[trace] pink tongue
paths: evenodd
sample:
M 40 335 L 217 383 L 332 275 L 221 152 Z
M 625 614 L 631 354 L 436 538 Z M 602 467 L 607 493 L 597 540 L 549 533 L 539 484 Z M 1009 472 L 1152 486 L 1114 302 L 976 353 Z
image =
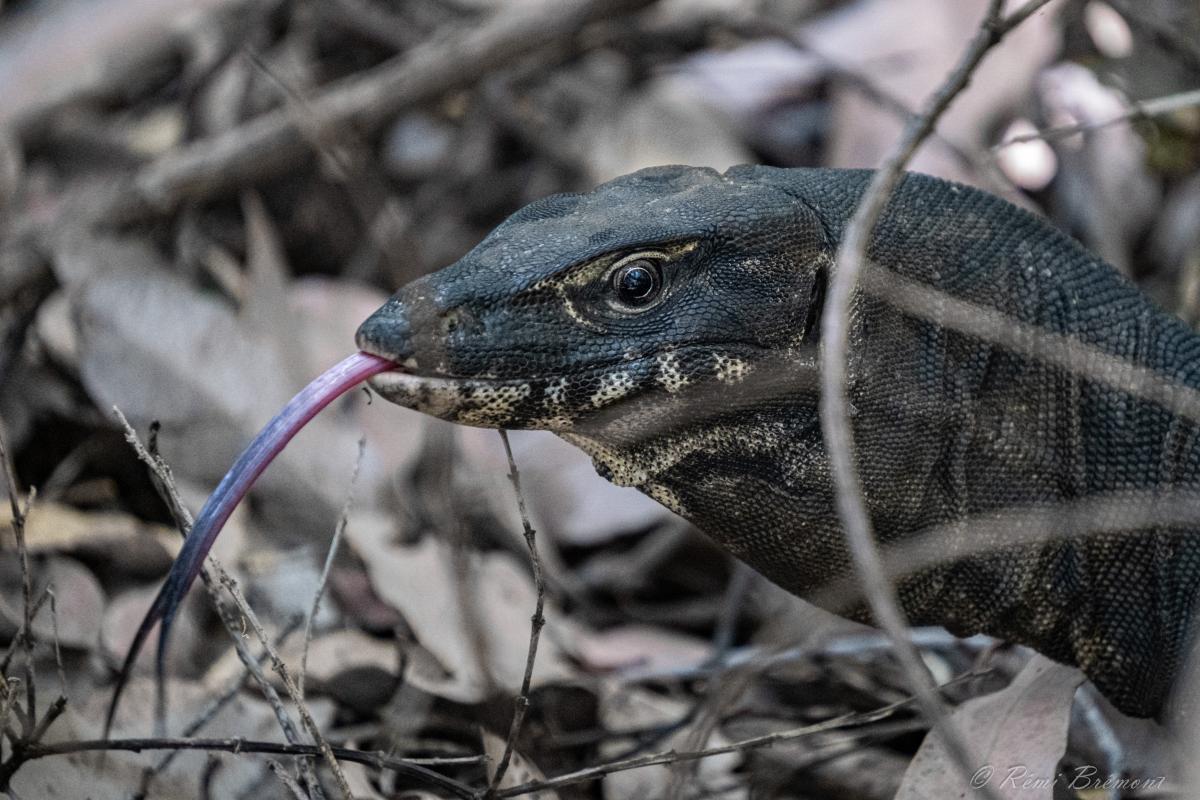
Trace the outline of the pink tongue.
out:
M 359 352 L 346 358 L 315 379 L 295 396 L 261 431 L 242 453 L 207 500 L 170 570 L 163 586 L 139 628 L 125 660 L 110 706 L 106 734 L 132 666 L 151 629 L 157 621 L 162 620 L 158 651 L 157 668 L 161 680 L 169 630 L 179 604 L 200 571 L 205 558 L 227 519 L 258 477 L 298 431 L 328 404 L 366 379 L 396 367 L 395 363 L 377 356 Z

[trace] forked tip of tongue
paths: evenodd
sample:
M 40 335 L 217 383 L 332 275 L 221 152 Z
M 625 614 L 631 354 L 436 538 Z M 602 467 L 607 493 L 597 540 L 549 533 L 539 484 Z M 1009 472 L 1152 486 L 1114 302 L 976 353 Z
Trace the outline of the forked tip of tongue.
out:
M 363 352 L 357 352 L 328 369 L 304 388 L 273 417 L 244 450 L 206 501 L 171 568 L 159 593 L 140 626 L 120 672 L 108 713 L 105 736 L 113 720 L 122 691 L 128 680 L 131 669 L 154 624 L 161 621 L 157 674 L 163 676 L 167 636 L 179 604 L 201 570 L 204 560 L 227 519 L 258 477 L 300 429 L 332 401 L 372 376 L 397 368 L 397 364 L 387 359 Z

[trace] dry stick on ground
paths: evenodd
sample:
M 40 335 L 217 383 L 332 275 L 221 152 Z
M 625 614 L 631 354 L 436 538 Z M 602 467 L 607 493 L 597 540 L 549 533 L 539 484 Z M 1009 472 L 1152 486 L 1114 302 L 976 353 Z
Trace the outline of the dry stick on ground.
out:
M 852 727 L 860 727 L 885 720 L 913 703 L 914 698 L 907 698 L 868 712 L 846 714 L 818 723 L 748 738 L 722 746 L 693 751 L 680 751 L 670 750 L 601 764 L 541 781 L 535 781 L 497 791 L 497 798 L 516 797 L 595 780 L 609 774 L 650 766 L 665 765 L 773 746 L 780 743 L 802 739 L 831 731 Z M 967 672 L 938 688 L 945 689 L 987 674 L 988 670 Z
M 226 587 L 243 619 L 249 622 L 260 642 L 270 657 L 273 667 L 280 676 L 290 697 L 296 705 L 304 725 L 333 773 L 343 794 L 350 799 L 353 795 L 332 751 L 320 731 L 303 699 L 299 697 L 289 671 L 267 636 L 265 630 L 242 594 L 236 582 L 218 561 L 210 556 L 201 572 L 201 577 L 210 596 L 234 642 L 240 659 L 258 678 L 262 674 L 241 638 L 241 632 L 232 618 L 225 613 L 226 605 L 220 600 L 217 582 Z M 119 409 L 113 408 L 124 428 L 126 439 L 140 459 L 150 467 L 160 485 L 167 494 L 167 501 L 182 531 L 190 531 L 193 523 L 191 515 L 182 501 L 175 486 L 171 472 L 165 461 L 146 450 L 136 433 Z M 290 743 L 297 744 L 300 737 L 273 687 L 263 675 L 259 681 Z M 320 793 L 320 786 L 312 772 L 306 777 L 312 791 Z
M 53 641 L 53 648 L 56 665 L 60 696 L 65 698 L 67 693 L 67 683 L 65 669 L 60 645 L 56 597 L 52 585 L 45 588 L 45 594 L 49 599 Z
M 53 615 L 54 648 L 60 679 L 61 692 L 47 709 L 42 719 L 38 720 L 36 714 L 34 655 L 35 640 L 32 627 L 33 618 L 45 597 L 49 597 L 54 609 L 54 598 L 49 590 L 35 602 L 32 596 L 32 581 L 24 530 L 28 510 L 36 494 L 34 490 L 30 490 L 24 510 L 20 505 L 16 487 L 15 472 L 2 432 L 0 432 L 0 465 L 11 505 L 12 517 L 11 524 L 18 551 L 22 575 L 23 617 L 20 629 L 12 644 L 14 649 L 19 638 L 25 652 L 26 707 L 22 710 L 16 698 L 19 680 L 3 680 L 4 696 L 0 710 L 0 729 L 10 740 L 10 755 L 8 760 L 0 763 L 0 790 L 12 794 L 9 781 L 15 772 L 26 759 L 25 753 L 39 742 L 66 707 L 65 678 L 57 634 L 57 614 Z M 20 721 L 22 732 L 19 737 L 8 724 L 8 717 L 15 712 Z M 6 667 L 11 655 L 11 649 L 5 658 Z
M 47 757 L 86 752 L 140 752 L 156 750 L 197 750 L 213 752 L 274 754 L 309 758 L 322 756 L 321 748 L 315 745 L 249 740 L 238 738 L 202 739 L 154 737 L 104 740 L 82 740 L 32 746 L 23 754 L 26 761 Z M 381 751 L 371 752 L 333 746 L 332 751 L 339 759 L 368 766 L 381 770 L 390 770 L 451 792 L 454 796 L 468 800 L 474 800 L 476 794 L 469 786 L 440 774 L 414 761 L 395 758 Z M 476 765 L 481 761 L 477 758 L 472 757 L 461 759 L 437 759 L 440 764 Z
M 305 696 L 305 684 L 309 646 L 312 638 L 314 621 L 318 613 L 335 557 L 348 522 L 354 501 L 354 491 L 360 472 L 365 451 L 365 437 L 358 440 L 358 450 L 347 496 L 342 508 L 314 595 L 312 605 L 305 621 L 302 653 L 297 682 L 298 695 L 302 700 Z
M 254 677 L 255 672 L 246 666 L 209 705 L 199 711 L 192 720 L 181 730 L 181 735 L 185 737 L 193 736 L 205 726 L 230 702 L 239 694 L 247 677 Z M 157 775 L 169 766 L 176 756 L 178 752 L 170 752 L 164 756 L 155 764 L 146 768 L 143 772 L 138 797 L 148 796 L 150 784 Z M 277 638 L 277 646 L 281 646 L 297 627 L 298 623 L 286 627 Z M 267 657 L 265 649 L 254 662 L 257 668 L 257 674 L 262 675 L 261 669 Z
M 304 790 L 281 763 L 273 759 L 267 759 L 267 763 L 269 768 L 285 786 L 295 800 L 308 800 L 307 794 Z
M 942 735 L 947 750 L 964 776 L 970 776 L 978 766 L 947 714 L 934 686 L 934 679 L 909 639 L 907 621 L 900 610 L 894 586 L 888 580 L 873 534 L 855 461 L 853 439 L 848 410 L 847 385 L 847 363 L 850 308 L 870 240 L 878 220 L 906 164 L 955 97 L 969 84 L 972 73 L 984 57 L 1006 34 L 1046 4 L 1047 0 L 1031 0 L 1008 17 L 1003 17 L 1003 0 L 991 0 L 987 15 L 960 60 L 940 89 L 931 97 L 922 115 L 911 121 L 894 150 L 874 176 L 849 225 L 838 255 L 822 325 L 824 356 L 820 378 L 821 388 L 820 418 L 834 485 L 837 507 L 855 569 L 873 616 L 894 641 L 901 665 L 924 713 Z M 984 789 L 986 797 L 996 797 L 990 784 Z
M 1143 101 L 1134 101 L 1131 107 L 1124 112 L 1109 119 L 1096 122 L 1086 122 L 1049 128 L 1011 137 L 993 146 L 993 151 L 1007 147 L 1014 144 L 1039 140 L 1051 141 L 1080 133 L 1091 132 L 1125 122 L 1147 119 L 1185 109 L 1200 106 L 1200 90 L 1192 90 Z
M 24 649 L 28 633 L 23 621 L 9 644 L 3 657 L 0 657 L 0 675 L 6 674 L 9 668 L 18 648 Z M 48 593 L 44 592 L 35 600 L 30 618 L 35 618 L 43 605 L 49 598 Z
M 532 616 L 527 658 L 520 691 L 514 703 L 514 713 L 502 756 L 488 788 L 488 795 L 494 796 L 508 769 L 528 706 L 531 683 L 541 631 L 545 623 L 544 613 L 545 585 L 541 564 L 536 545 L 536 534 L 529 521 L 518 472 L 506 430 L 498 430 L 503 443 L 509 467 L 509 477 L 515 493 L 525 540 L 529 552 L 536 595 L 535 609 Z
M 2 432 L 0 432 L 0 467 L 3 471 L 12 514 L 11 526 L 16 543 L 22 580 L 22 597 L 23 615 L 22 626 L 24 630 L 23 643 L 25 654 L 25 670 L 26 700 L 24 734 L 29 736 L 32 723 L 36 715 L 36 702 L 34 652 L 35 643 L 32 625 L 33 610 L 32 579 L 25 536 L 25 518 L 35 493 L 31 490 L 25 509 L 21 509 L 12 461 Z
M 656 0 L 545 0 L 535 5 L 524 3 L 504 7 L 481 24 L 472 22 L 449 36 L 437 35 L 399 57 L 352 78 L 342 79 L 315 95 L 306 103 L 313 116 L 305 124 L 310 137 L 331 126 L 349 125 L 367 133 L 401 111 L 463 87 L 566 36 L 574 35 L 589 22 L 642 8 Z M 140 170 L 134 177 L 130 193 L 112 211 L 119 219 L 173 208 L 186 199 L 205 199 L 266 175 L 273 174 L 303 158 L 310 144 L 292 110 L 285 107 L 261 116 L 227 132 L 165 155 Z
M 201 570 L 201 581 L 210 600 L 233 643 L 238 658 L 259 686 L 288 742 L 294 744 L 301 743 L 300 733 L 274 685 L 270 682 L 257 659 L 252 656 L 245 641 L 246 617 L 243 606 L 240 616 L 222 598 L 214 574 L 225 574 L 223 566 L 211 556 Z M 137 455 L 150 467 L 156 488 L 168 506 L 178 528 L 184 535 L 191 529 L 192 519 L 175 486 L 170 468 L 157 452 L 157 423 L 152 424 L 149 452 L 142 444 L 119 410 L 113 409 L 124 425 L 126 439 Z M 300 759 L 298 767 L 304 779 L 318 799 L 324 797 L 311 759 Z M 164 696 L 160 694 L 158 711 L 161 716 Z M 158 728 L 165 724 L 160 718 Z M 264 654 L 271 649 L 265 646 Z
M 913 703 L 913 698 L 907 698 L 868 712 L 846 714 L 819 723 L 749 738 L 718 747 L 686 752 L 666 751 L 606 763 L 547 779 L 498 790 L 495 797 L 502 798 L 515 797 L 595 780 L 609 774 L 650 766 L 669 764 L 771 746 L 845 728 L 866 726 L 888 719 Z M 112 751 L 140 752 L 150 750 L 199 750 L 236 753 L 260 753 L 315 757 L 320 751 L 316 746 L 240 739 L 133 738 L 125 739 L 71 741 L 31 747 L 25 754 L 25 760 L 83 752 Z M 465 800 L 478 800 L 480 795 L 464 784 L 428 769 L 427 764 L 443 766 L 480 764 L 480 757 L 417 759 L 398 759 L 380 751 L 370 752 L 337 747 L 332 749 L 340 759 L 384 770 L 390 770 L 444 789 Z M 988 674 L 991 670 L 982 669 L 964 673 L 938 688 L 946 689 Z

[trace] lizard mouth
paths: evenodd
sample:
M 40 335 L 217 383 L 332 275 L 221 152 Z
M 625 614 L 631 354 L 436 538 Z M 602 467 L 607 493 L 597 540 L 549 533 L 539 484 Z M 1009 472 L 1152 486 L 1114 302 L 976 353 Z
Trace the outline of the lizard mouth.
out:
M 375 374 L 369 381 L 370 386 L 383 398 L 398 405 L 451 421 L 482 427 L 554 427 L 553 394 L 548 388 L 550 382 L 536 379 L 468 377 L 412 372 L 405 369 L 392 369 Z M 556 422 L 565 424 L 568 416 L 560 414 Z

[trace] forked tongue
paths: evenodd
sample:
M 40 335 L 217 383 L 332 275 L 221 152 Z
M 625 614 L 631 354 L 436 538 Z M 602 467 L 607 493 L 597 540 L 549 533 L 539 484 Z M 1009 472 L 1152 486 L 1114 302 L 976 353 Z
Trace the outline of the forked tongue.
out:
M 346 358 L 323 373 L 298 393 L 258 434 L 242 453 L 207 500 L 196 519 L 157 596 L 139 627 L 121 668 L 106 719 L 104 737 L 108 737 L 121 695 L 131 674 L 132 667 L 156 622 L 161 622 L 156 661 L 156 675 L 161 694 L 165 675 L 164 666 L 169 632 L 180 603 L 202 568 L 206 556 L 231 513 L 259 476 L 299 430 L 332 401 L 372 376 L 396 367 L 395 363 L 377 356 L 359 352 Z

